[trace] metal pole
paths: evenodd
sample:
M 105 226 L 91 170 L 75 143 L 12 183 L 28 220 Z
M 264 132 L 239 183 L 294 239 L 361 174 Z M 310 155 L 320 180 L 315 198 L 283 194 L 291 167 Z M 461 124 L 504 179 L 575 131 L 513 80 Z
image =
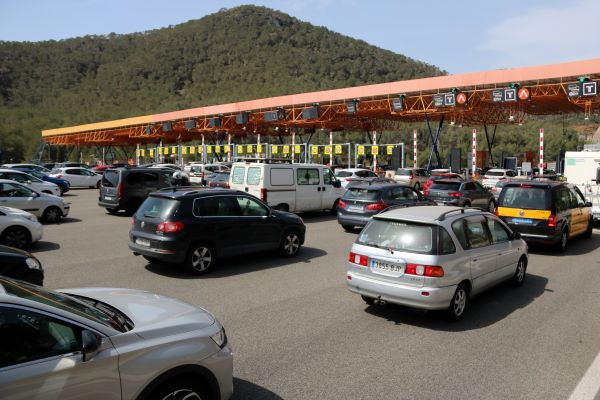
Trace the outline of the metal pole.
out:
M 102 165 L 106 165 L 105 156 L 105 146 L 102 146 Z
M 351 168 L 352 163 L 351 152 L 351 144 L 349 143 L 345 144 L 347 145 L 348 163 L 348 168 Z
M 413 164 L 414 168 L 418 168 L 417 149 L 417 129 L 413 130 Z
M 260 145 L 261 135 L 259 132 L 257 135 L 257 147 L 256 158 L 260 158 L 260 152 L 258 150 L 258 146 Z
M 373 156 L 373 171 L 376 172 L 377 168 L 377 156 L 375 153 Z M 377 132 L 375 131 L 372 132 L 373 136 L 373 146 L 376 146 L 377 144 Z
M 140 148 L 139 144 L 140 143 L 136 144 L 136 165 L 139 165 L 140 164 L 139 155 Z
M 544 174 L 544 129 L 540 127 L 539 133 L 539 137 L 540 139 L 539 144 L 539 174 L 542 175 Z
M 227 157 L 228 162 L 231 162 L 231 134 L 229 133 L 227 133 L 228 148 Z
M 333 132 L 331 129 L 329 132 L 329 137 L 330 155 L 330 161 L 329 165 L 332 169 L 333 167 L 333 160 L 334 156 L 333 147 Z
M 205 139 L 204 134 L 202 134 L 201 137 L 202 154 L 201 159 L 202 163 L 206 163 L 206 156 Z
M 477 130 L 473 128 L 472 135 L 472 175 L 473 179 L 475 178 L 477 163 Z

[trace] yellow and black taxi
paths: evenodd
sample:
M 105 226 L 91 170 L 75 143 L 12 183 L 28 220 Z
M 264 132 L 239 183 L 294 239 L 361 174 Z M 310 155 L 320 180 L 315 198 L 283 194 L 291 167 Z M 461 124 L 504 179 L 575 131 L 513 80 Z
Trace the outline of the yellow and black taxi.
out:
M 520 233 L 522 238 L 528 242 L 547 244 L 559 244 L 558 248 L 561 252 L 565 250 L 569 239 L 576 236 L 581 235 L 588 238 L 592 236 L 593 222 L 590 203 L 586 201 L 583 195 L 577 187 L 563 182 L 547 181 L 526 181 L 524 182 L 509 182 L 503 188 L 498 200 L 497 215 L 503 219 L 513 231 Z

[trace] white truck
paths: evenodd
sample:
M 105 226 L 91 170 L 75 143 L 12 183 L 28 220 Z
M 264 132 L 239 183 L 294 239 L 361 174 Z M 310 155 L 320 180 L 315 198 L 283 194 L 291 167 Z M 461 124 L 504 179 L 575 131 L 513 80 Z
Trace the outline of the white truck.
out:
M 565 156 L 564 175 L 568 182 L 577 186 L 585 196 L 587 201 L 592 202 L 592 212 L 595 220 L 600 220 L 600 182 L 598 179 L 598 171 L 600 167 L 600 152 L 592 151 L 584 151 L 580 152 L 566 152 Z

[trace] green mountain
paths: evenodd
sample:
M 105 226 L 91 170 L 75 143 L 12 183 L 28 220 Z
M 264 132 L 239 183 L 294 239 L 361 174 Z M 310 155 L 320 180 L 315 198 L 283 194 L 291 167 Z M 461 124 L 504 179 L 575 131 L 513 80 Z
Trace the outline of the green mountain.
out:
M 123 35 L 89 36 L 58 41 L 30 42 L 0 42 L 0 147 L 4 152 L 4 161 L 24 159 L 31 155 L 39 141 L 40 130 L 85 123 L 265 97 L 439 75 L 445 73 L 438 68 L 299 20 L 283 13 L 262 7 L 242 6 L 213 14 L 175 26 L 151 31 Z

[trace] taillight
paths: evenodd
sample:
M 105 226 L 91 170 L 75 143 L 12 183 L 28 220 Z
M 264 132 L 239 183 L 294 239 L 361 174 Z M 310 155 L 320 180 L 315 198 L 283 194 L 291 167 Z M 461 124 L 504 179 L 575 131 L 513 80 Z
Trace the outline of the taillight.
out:
M 345 209 L 347 207 L 347 203 L 340 199 L 338 202 L 338 208 L 341 209 Z
M 411 275 L 415 275 L 431 277 L 444 277 L 444 271 L 441 266 L 435 266 L 416 264 L 406 264 L 405 270 L 405 274 Z
M 229 184 L 225 184 L 224 187 L 228 189 L 230 188 L 230 185 Z
M 58 179 L 61 179 L 62 177 L 62 175 L 58 174 L 60 175 L 55 175 L 54 177 Z
M 461 193 L 459 192 L 448 192 L 448 195 L 452 197 L 459 198 L 461 197 Z
M 261 188 L 260 193 L 260 198 L 263 202 L 267 202 L 267 189 L 265 188 Z
M 350 252 L 348 257 L 348 261 L 352 263 L 360 265 L 366 267 L 368 266 L 368 258 L 367 256 L 351 252 Z
M 122 183 L 119 183 L 117 187 L 117 195 L 120 199 L 122 196 Z
M 423 190 L 423 194 L 425 195 L 429 195 L 430 191 L 429 190 L 424 188 Z
M 132 217 L 131 221 L 132 225 L 135 225 L 135 217 Z
M 157 234 L 158 233 L 172 233 L 182 231 L 184 228 L 184 224 L 181 222 L 162 222 L 160 223 L 159 223 L 156 229 Z
M 385 203 L 379 202 L 377 203 L 373 203 L 366 206 L 367 211 L 368 210 L 381 211 L 387 208 L 389 206 Z
M 557 221 L 556 220 L 556 215 L 550 215 L 547 222 L 548 227 L 555 228 L 556 226 Z
M 346 178 L 346 182 L 350 182 L 354 180 L 351 178 Z

